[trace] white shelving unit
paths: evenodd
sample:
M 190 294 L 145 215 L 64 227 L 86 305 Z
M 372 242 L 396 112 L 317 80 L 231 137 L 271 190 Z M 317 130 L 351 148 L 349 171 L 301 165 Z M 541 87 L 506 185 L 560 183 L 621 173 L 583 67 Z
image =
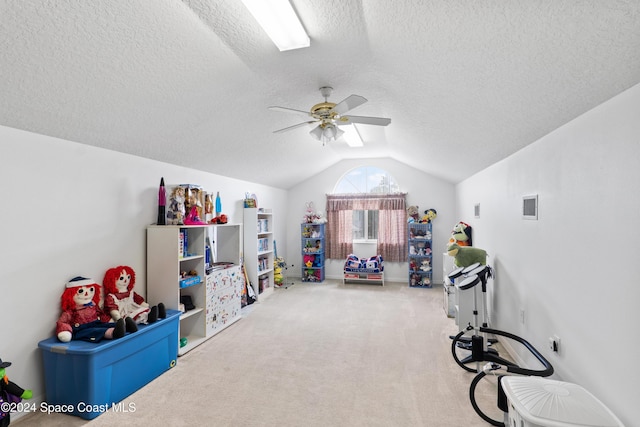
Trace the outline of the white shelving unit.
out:
M 243 212 L 244 238 L 243 253 L 245 266 L 249 280 L 252 285 L 258 300 L 268 297 L 274 291 L 274 272 L 273 215 L 270 209 L 258 208 L 244 208 Z
M 180 326 L 179 337 L 182 342 L 186 337 L 186 344 L 179 343 L 179 356 L 184 354 L 241 318 L 241 294 L 245 284 L 240 265 L 241 225 L 226 224 L 225 225 L 163 226 L 152 225 L 147 228 L 147 298 L 151 306 L 163 302 L 168 309 L 179 310 L 182 298 L 189 296 L 195 308 L 185 311 L 180 317 Z M 231 263 L 231 266 L 214 268 L 216 263 Z

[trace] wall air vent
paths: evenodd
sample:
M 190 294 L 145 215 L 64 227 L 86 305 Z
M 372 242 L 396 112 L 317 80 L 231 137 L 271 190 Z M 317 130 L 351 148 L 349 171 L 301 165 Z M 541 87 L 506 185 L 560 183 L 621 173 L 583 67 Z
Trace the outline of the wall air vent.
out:
M 535 195 L 523 196 L 522 203 L 522 215 L 523 219 L 534 220 L 538 220 L 538 194 Z

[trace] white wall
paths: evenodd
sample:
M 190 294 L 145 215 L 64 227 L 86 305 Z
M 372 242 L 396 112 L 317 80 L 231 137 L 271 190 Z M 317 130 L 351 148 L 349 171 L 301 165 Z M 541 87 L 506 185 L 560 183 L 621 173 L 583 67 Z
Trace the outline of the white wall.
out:
M 242 223 L 242 199 L 247 191 L 256 193 L 261 206 L 273 208 L 276 221 L 275 238 L 284 241 L 286 216 L 286 191 L 80 144 L 0 126 L 0 181 L 5 183 L 5 198 L 0 215 L 0 230 L 2 239 L 0 279 L 3 307 L 0 332 L 1 351 L 0 358 L 14 363 L 7 371 L 9 377 L 24 388 L 33 388 L 35 400 L 43 400 L 44 392 L 42 362 L 37 343 L 54 335 L 55 323 L 60 313 L 60 298 L 66 281 L 77 275 L 88 276 L 101 283 L 106 269 L 119 265 L 129 265 L 136 271 L 138 292 L 146 295 L 146 225 L 156 222 L 158 185 L 162 175 L 167 184 L 188 183 L 198 184 L 208 191 L 220 191 L 223 211 L 232 223 Z
M 398 183 L 402 192 L 407 192 L 407 205 L 418 205 L 421 213 L 426 209 L 433 208 L 439 213 L 433 224 L 434 283 L 442 283 L 442 254 L 445 250 L 453 226 L 460 220 L 455 212 L 454 184 L 431 176 L 392 159 L 370 159 L 344 160 L 290 189 L 288 203 L 289 217 L 287 235 L 287 262 L 296 266 L 295 270 L 297 275 L 301 262 L 300 247 L 300 225 L 306 208 L 305 203 L 313 200 L 316 210 L 326 215 L 326 194 L 330 194 L 340 178 L 352 169 L 362 166 L 376 166 L 389 172 Z M 385 281 L 408 281 L 407 263 L 395 263 L 385 262 Z M 328 278 L 342 279 L 342 270 L 345 260 L 327 260 L 325 275 Z
M 640 258 L 638 217 L 640 207 L 640 85 L 637 85 L 555 131 L 515 154 L 457 185 L 457 214 L 469 218 L 475 203 L 481 203 L 481 218 L 468 221 L 474 228 L 473 245 L 487 250 L 496 273 L 491 296 L 492 326 L 522 336 L 543 352 L 553 365 L 559 379 L 580 384 L 599 398 L 627 425 L 637 425 L 640 415 L 637 397 L 640 377 L 635 366 L 640 358 L 640 343 L 637 339 L 636 313 L 640 294 L 635 268 Z M 521 197 L 530 194 L 539 194 L 539 221 L 521 220 Z M 550 335 L 558 335 L 561 340 L 560 352 L 555 354 L 546 349 Z M 526 311 L 524 325 L 519 320 L 519 309 Z

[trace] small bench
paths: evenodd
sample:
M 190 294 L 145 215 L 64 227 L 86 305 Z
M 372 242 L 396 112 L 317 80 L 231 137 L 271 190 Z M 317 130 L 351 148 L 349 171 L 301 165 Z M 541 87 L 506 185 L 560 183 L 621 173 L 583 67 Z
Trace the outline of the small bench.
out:
M 116 404 L 171 368 L 176 364 L 178 352 L 178 336 L 180 312 L 176 310 L 167 310 L 167 317 L 149 325 L 138 325 L 138 331 L 115 340 L 103 340 L 98 343 L 73 340 L 67 343 L 61 342 L 55 337 L 40 341 L 38 345 L 42 351 L 44 366 L 46 401 L 48 405 L 60 405 L 64 412 L 86 419 L 92 419 L 109 410 Z
M 373 282 L 384 286 L 384 263 L 381 255 L 377 255 L 369 258 L 364 258 L 360 259 L 352 253 L 347 258 L 345 262 L 343 274 L 343 285 L 348 281 L 367 282 Z

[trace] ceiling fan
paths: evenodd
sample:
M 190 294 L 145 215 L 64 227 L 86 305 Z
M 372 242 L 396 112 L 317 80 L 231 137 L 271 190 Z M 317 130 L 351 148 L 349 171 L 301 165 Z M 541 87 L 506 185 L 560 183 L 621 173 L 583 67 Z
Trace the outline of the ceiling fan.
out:
M 388 118 L 371 117 L 346 115 L 347 112 L 363 104 L 368 101 L 364 97 L 357 95 L 351 95 L 337 104 L 326 101 L 334 88 L 325 86 L 320 88 L 321 94 L 326 100 L 311 107 L 310 111 L 306 111 L 283 107 L 275 106 L 267 107 L 271 110 L 297 114 L 312 119 L 298 124 L 274 131 L 274 133 L 281 133 L 295 129 L 306 125 L 317 124 L 309 133 L 315 138 L 325 143 L 340 138 L 345 132 L 337 127 L 354 124 L 364 124 L 382 126 L 387 126 L 392 120 Z

